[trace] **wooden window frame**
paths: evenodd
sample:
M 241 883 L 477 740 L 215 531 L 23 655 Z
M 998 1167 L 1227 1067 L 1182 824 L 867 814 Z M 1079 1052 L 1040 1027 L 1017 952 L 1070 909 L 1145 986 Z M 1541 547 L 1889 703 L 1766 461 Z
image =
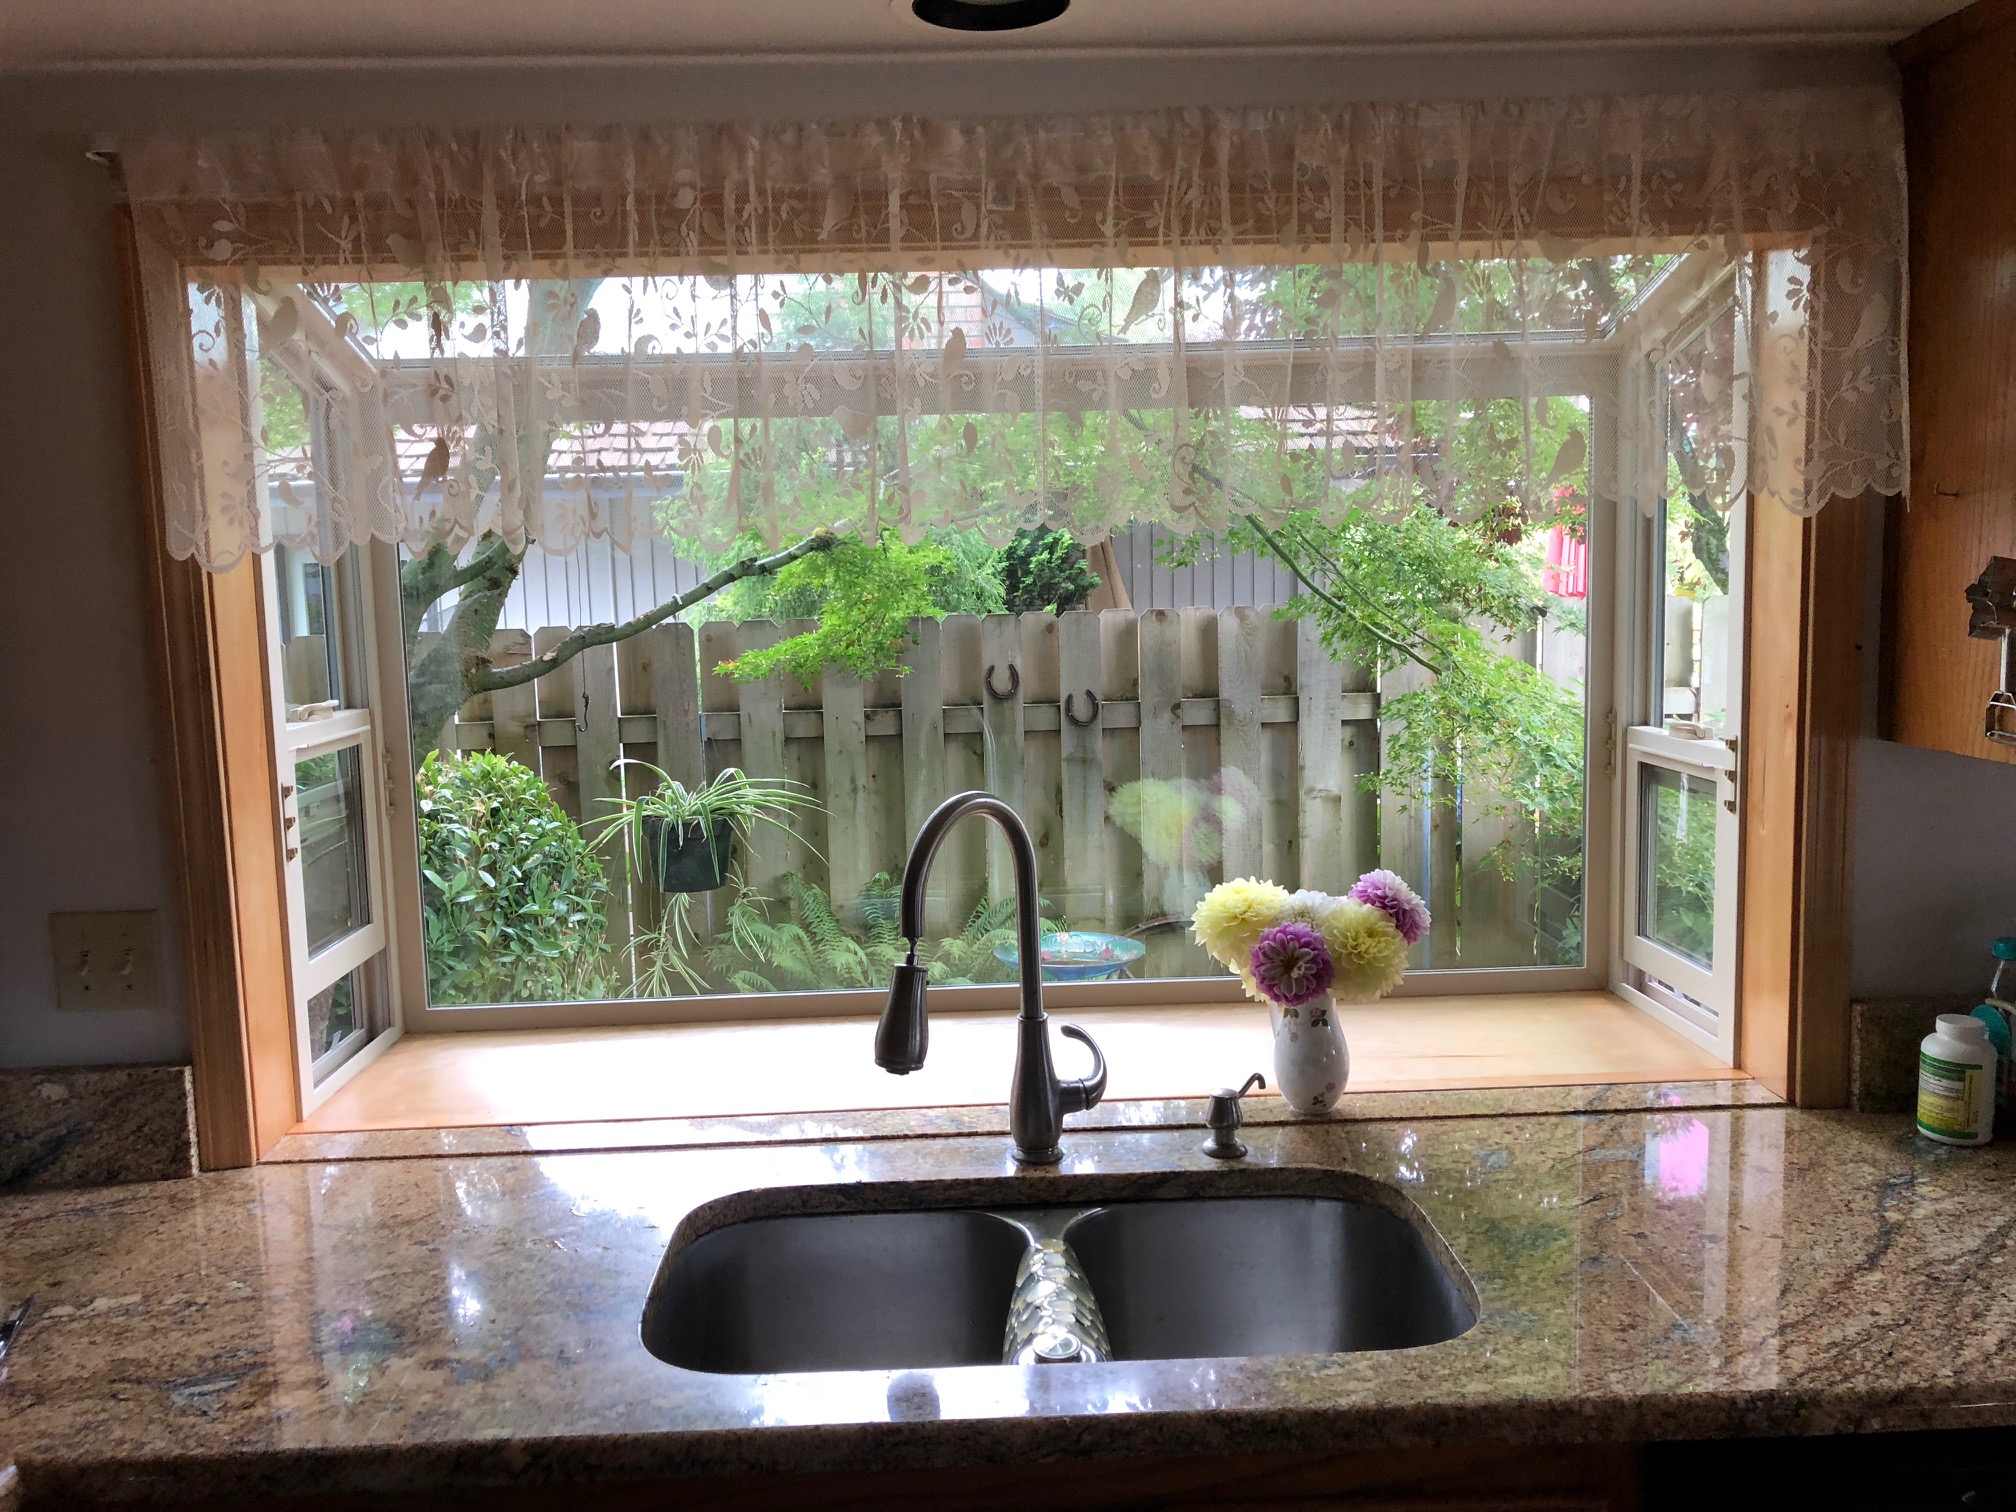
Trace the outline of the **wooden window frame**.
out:
M 192 1051 L 199 1162 L 205 1170 L 250 1165 L 299 1119 L 290 1013 L 274 1013 L 290 995 L 278 796 L 269 776 L 274 748 L 265 678 L 265 606 L 252 563 L 218 575 L 169 555 L 152 383 L 148 371 L 142 275 L 131 216 L 120 211 L 117 232 L 140 487 L 138 503 L 145 561 L 164 810 L 181 929 L 182 989 Z
M 255 563 L 216 574 L 167 553 L 138 241 L 130 214 L 118 222 L 142 486 L 138 512 L 146 543 L 165 807 L 177 877 L 202 1166 L 214 1169 L 254 1164 L 300 1120 L 287 923 L 264 598 Z M 1847 499 L 1807 520 L 1765 503 L 1749 510 L 1742 783 L 1745 836 L 1740 897 L 1738 1068 L 1800 1106 L 1842 1106 L 1847 1092 L 1847 933 L 1854 739 L 1860 734 L 1862 674 L 1859 634 L 1837 632 L 1838 606 L 1863 600 L 1863 510 Z M 1218 983 L 1132 984 L 1124 997 L 1191 1002 Z M 599 1024 L 664 1020 L 664 1016 L 604 1003 Z M 396 867 L 390 880 L 396 908 L 418 904 Z M 992 1007 L 998 995 L 977 988 L 969 1008 Z M 412 826 L 411 804 L 396 803 L 393 824 Z M 1091 989 L 1059 991 L 1059 1007 Z M 1824 624 L 1816 606 L 1835 606 Z

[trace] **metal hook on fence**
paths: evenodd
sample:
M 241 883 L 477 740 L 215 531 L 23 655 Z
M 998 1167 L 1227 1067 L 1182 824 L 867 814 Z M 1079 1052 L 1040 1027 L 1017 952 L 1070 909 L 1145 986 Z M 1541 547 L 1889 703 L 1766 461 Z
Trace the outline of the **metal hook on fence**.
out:
M 586 691 L 581 694 L 581 715 L 575 720 L 577 733 L 584 734 L 588 732 L 589 695 Z
M 1073 725 L 1081 728 L 1090 726 L 1098 721 L 1100 713 L 1100 701 L 1095 692 L 1089 688 L 1085 690 L 1090 711 L 1087 716 L 1081 719 L 1075 715 L 1073 706 L 1075 695 L 1066 693 L 1063 708 L 1065 716 Z
M 994 684 L 995 664 L 988 664 L 985 673 L 985 684 L 987 692 L 995 699 L 1005 701 L 1016 696 L 1020 689 L 1020 677 L 1018 667 L 1011 662 L 1008 666 L 1009 678 L 1009 686 L 1006 692 L 998 690 Z

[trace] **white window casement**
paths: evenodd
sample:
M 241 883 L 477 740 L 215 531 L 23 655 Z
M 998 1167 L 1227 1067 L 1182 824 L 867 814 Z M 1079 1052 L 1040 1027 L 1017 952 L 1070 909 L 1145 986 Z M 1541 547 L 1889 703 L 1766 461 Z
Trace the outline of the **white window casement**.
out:
M 354 549 L 329 567 L 282 547 L 260 560 L 267 607 L 267 628 L 294 1012 L 294 1044 L 303 1114 L 311 1112 L 398 1038 L 403 1021 L 398 991 L 397 946 L 416 934 L 417 921 L 400 920 L 388 874 L 395 849 L 387 804 L 388 760 L 376 711 L 383 703 L 375 649 L 374 596 L 365 549 Z
M 1621 513 L 1617 547 L 1617 714 L 1607 765 L 1614 771 L 1618 840 L 1612 873 L 1616 911 L 1609 986 L 1668 1025 L 1733 1062 L 1737 1033 L 1738 897 L 1742 840 L 1740 761 L 1743 748 L 1748 406 L 1752 363 L 1743 290 L 1757 270 L 1738 266 L 1704 282 L 1676 278 L 1649 297 L 1623 358 L 1620 392 L 1653 422 L 1635 433 L 1642 454 L 1627 460 L 1634 497 Z
M 1565 915 L 1575 936 L 1552 963 L 1470 966 L 1421 962 L 1402 990 L 1410 995 L 1609 989 L 1725 1059 L 1734 1058 L 1738 759 L 1742 748 L 1743 344 L 1736 274 L 1716 258 L 1678 256 L 1601 338 L 1534 343 L 1510 392 L 1545 393 L 1586 413 L 1592 474 L 1621 480 L 1615 492 L 1590 488 L 1579 546 L 1586 555 L 1586 624 L 1553 674 L 1584 693 L 1584 815 L 1579 900 L 1520 899 L 1519 907 Z M 873 989 L 451 1006 L 430 1004 L 404 703 L 405 669 L 396 548 L 354 546 L 333 568 L 281 547 L 259 560 L 267 595 L 275 747 L 283 806 L 296 1041 L 303 1111 L 312 1110 L 405 1028 L 440 1030 L 873 1013 L 881 996 Z M 401 400 L 332 321 L 303 319 L 269 350 L 306 394 L 304 442 L 328 471 Z M 1177 725 L 1217 729 L 1235 703 L 1266 727 L 1323 712 L 1348 724 L 1364 693 L 1252 694 L 1222 685 L 1207 699 L 1178 686 Z M 1058 989 L 1058 1003 L 1236 1000 L 1236 981 L 1170 977 Z M 580 690 L 552 708 L 542 689 L 525 730 L 577 762 L 589 746 Z M 653 757 L 656 725 L 625 687 L 610 739 L 617 754 Z M 1411 359 L 1428 375 L 1441 365 L 1484 367 L 1492 341 L 1452 337 L 1447 352 L 1424 340 Z M 824 710 L 810 694 L 781 707 L 776 740 L 817 738 Z M 1016 728 L 1064 731 L 1061 687 L 1015 705 Z M 1432 905 L 1461 909 L 1496 883 L 1452 871 Z M 944 988 L 939 1009 L 1002 1007 L 1004 988 Z M 1420 856 L 1489 843 L 1479 832 L 1448 843 L 1419 820 Z M 868 706 L 861 714 L 869 737 L 901 735 L 898 710 Z M 1149 688 L 1114 703 L 1109 725 L 1148 718 Z M 978 736 L 996 740 L 993 705 L 982 695 L 970 714 Z M 496 735 L 473 722 L 460 734 L 461 749 L 488 749 Z M 945 730 L 967 718 L 965 696 L 945 695 Z M 714 733 L 745 730 L 738 715 L 707 715 Z M 266 306 L 293 288 L 275 280 L 257 298 Z M 1535 637 L 1565 636 L 1544 620 Z

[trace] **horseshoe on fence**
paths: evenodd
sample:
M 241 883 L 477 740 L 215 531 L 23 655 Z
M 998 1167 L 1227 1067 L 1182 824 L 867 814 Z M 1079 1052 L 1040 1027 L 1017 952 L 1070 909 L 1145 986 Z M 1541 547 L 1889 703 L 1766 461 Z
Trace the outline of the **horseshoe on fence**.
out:
M 1075 695 L 1066 693 L 1063 708 L 1064 715 L 1073 725 L 1081 728 L 1090 726 L 1098 721 L 1100 713 L 1100 699 L 1089 687 L 1086 691 L 1090 712 L 1083 720 L 1076 716 L 1073 706 Z
M 989 664 L 986 669 L 984 679 L 987 692 L 995 699 L 1005 701 L 1016 696 L 1020 689 L 1019 669 L 1012 663 L 1008 665 L 1009 679 L 1009 686 L 1006 692 L 998 690 L 994 684 L 995 664 Z

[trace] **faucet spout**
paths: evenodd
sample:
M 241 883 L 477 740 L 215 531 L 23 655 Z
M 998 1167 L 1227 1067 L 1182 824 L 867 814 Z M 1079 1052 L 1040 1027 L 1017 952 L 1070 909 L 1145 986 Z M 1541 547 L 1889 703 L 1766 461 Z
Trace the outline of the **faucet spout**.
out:
M 908 959 L 897 967 L 876 1037 L 875 1063 L 896 1075 L 921 1069 L 928 1050 L 927 968 L 918 961 L 917 948 L 923 933 L 927 878 L 933 861 L 949 829 L 970 813 L 985 814 L 1004 831 L 1014 862 L 1020 989 L 1016 1064 L 1010 1093 L 1010 1122 L 1016 1161 L 1037 1166 L 1058 1163 L 1063 1115 L 1093 1108 L 1104 1094 L 1108 1074 L 1103 1057 L 1089 1036 L 1074 1026 L 1063 1026 L 1063 1033 L 1085 1044 L 1095 1057 L 1093 1075 L 1080 1080 L 1060 1081 L 1052 1063 L 1041 981 L 1041 923 L 1034 846 L 1026 827 L 1014 808 L 993 794 L 975 790 L 949 797 L 923 822 L 907 860 L 900 891 L 899 928 L 910 946 Z

